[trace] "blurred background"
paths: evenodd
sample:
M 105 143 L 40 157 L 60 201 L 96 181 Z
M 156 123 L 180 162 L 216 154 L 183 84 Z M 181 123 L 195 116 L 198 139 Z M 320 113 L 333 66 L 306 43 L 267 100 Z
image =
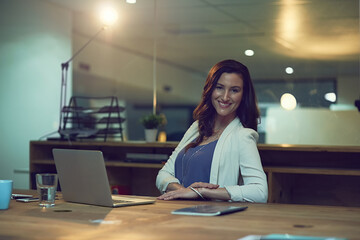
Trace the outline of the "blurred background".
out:
M 156 87 L 157 110 L 167 116 L 169 123 L 166 127 L 169 140 L 178 140 L 192 121 L 192 111 L 199 101 L 207 73 L 213 64 L 224 59 L 235 59 L 247 65 L 253 78 L 262 115 L 260 131 L 262 143 L 331 144 L 349 144 L 356 139 L 346 141 L 330 134 L 332 128 L 340 127 L 351 117 L 358 118 L 353 122 L 360 126 L 360 116 L 357 112 L 353 102 L 360 97 L 359 68 L 359 2 L 350 0 L 340 1 L 240 0 L 138 0 L 132 4 L 122 1 L 51 1 L 72 10 L 73 20 L 73 51 L 80 48 L 101 26 L 98 16 L 98 9 L 105 6 L 112 6 L 118 13 L 118 21 L 104 32 L 73 61 L 73 95 L 84 95 L 101 96 L 114 95 L 123 100 L 127 110 L 127 138 L 131 140 L 139 140 L 143 138 L 143 130 L 137 126 L 139 117 L 152 109 L 153 88 Z M 289 93 L 297 99 L 293 113 L 280 107 L 280 99 L 284 93 Z M 154 54 L 156 54 L 156 86 L 153 82 L 153 74 Z M 340 112 L 354 110 L 354 114 Z M 315 136 L 317 128 L 320 136 Z M 356 143 L 360 143 L 359 134 Z

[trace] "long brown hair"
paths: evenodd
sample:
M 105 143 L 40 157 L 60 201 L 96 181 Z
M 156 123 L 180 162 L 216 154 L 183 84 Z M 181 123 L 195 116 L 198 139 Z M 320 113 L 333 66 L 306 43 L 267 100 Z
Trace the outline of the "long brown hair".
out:
M 219 62 L 212 67 L 209 72 L 203 89 L 202 98 L 199 104 L 193 112 L 193 116 L 194 120 L 198 120 L 199 135 L 194 142 L 191 143 L 186 146 L 186 150 L 199 145 L 203 141 L 205 137 L 209 137 L 213 134 L 216 111 L 212 104 L 211 98 L 213 90 L 214 90 L 220 77 L 224 73 L 236 73 L 241 75 L 244 84 L 243 95 L 240 105 L 236 111 L 237 116 L 240 120 L 244 127 L 251 128 L 257 131 L 257 125 L 260 114 L 258 109 L 256 96 L 248 68 L 241 63 L 235 60 L 226 60 Z

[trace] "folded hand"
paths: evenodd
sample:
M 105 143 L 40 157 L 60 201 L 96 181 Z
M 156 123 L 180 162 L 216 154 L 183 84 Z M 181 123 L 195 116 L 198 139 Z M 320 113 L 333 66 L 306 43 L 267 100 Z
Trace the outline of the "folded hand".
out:
M 177 190 L 176 190 L 165 193 L 157 198 L 157 199 L 162 200 L 167 200 L 180 199 L 178 198 L 185 199 L 194 199 L 198 198 L 198 196 L 195 192 L 188 188 L 182 188 Z
M 219 185 L 215 184 L 208 183 L 202 182 L 196 182 L 192 184 L 191 183 L 190 187 L 197 188 L 202 188 L 215 189 L 219 188 Z

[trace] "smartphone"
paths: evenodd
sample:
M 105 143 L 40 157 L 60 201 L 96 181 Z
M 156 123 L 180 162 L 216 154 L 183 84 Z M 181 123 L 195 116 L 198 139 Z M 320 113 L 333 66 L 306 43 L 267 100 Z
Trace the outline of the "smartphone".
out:
M 25 198 L 32 198 L 33 196 L 34 195 L 22 194 L 12 194 L 11 199 L 18 199 L 22 198 L 20 199 Z
M 16 201 L 21 202 L 35 202 L 39 201 L 39 198 L 35 198 L 31 197 L 29 198 L 20 198 L 16 199 Z

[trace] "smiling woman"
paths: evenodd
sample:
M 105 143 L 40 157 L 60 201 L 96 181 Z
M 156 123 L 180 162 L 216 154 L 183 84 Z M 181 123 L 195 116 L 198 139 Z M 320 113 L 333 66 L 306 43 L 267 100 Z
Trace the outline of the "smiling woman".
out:
M 156 183 L 159 190 L 165 193 L 158 198 L 164 200 L 169 200 L 182 198 L 191 199 L 199 198 L 203 200 L 208 199 L 248 202 L 266 202 L 268 194 L 266 177 L 262 167 L 256 144 L 258 139 L 257 128 L 257 120 L 259 116 L 254 88 L 247 67 L 234 60 L 223 60 L 212 67 L 207 77 L 201 101 L 193 113 L 195 121 L 185 134 L 183 138 L 165 165 L 159 172 Z

